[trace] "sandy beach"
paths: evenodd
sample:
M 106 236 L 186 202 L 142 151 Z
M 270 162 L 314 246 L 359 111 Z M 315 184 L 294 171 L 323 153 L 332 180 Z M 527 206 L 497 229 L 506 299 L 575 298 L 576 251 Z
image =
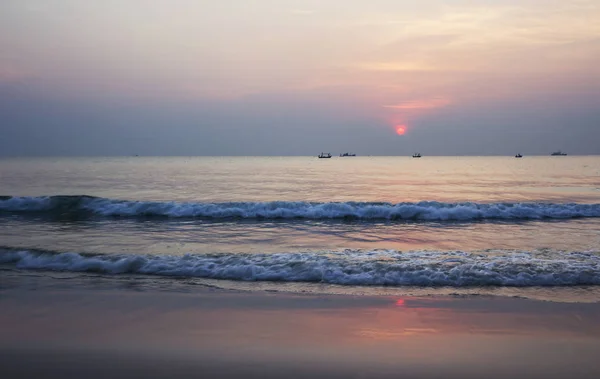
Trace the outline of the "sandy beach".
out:
M 28 276 L 3 286 L 0 298 L 0 360 L 5 378 L 43 377 L 48 378 L 165 378 L 170 377 L 227 378 L 427 378 L 431 377 L 460 378 L 540 377 L 547 378 L 596 378 L 600 376 L 600 342 L 600 303 L 557 303 L 498 297 L 397 297 L 316 295 L 218 290 L 196 286 L 186 290 L 103 287 L 100 278 L 94 287 L 85 282 L 54 286 L 57 279 L 41 276 Z

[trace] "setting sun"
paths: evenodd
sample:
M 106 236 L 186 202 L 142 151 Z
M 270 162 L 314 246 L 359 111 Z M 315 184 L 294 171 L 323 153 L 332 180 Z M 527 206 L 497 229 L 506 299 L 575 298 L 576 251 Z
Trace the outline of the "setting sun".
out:
M 401 125 L 400 125 L 396 127 L 396 133 L 399 135 L 404 135 L 406 130 L 405 126 Z

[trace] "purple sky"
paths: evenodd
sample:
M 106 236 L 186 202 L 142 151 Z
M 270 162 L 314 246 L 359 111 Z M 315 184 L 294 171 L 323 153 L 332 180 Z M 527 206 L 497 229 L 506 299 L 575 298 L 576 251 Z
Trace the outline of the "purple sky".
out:
M 598 1 L 519 0 L 494 1 L 314 0 L 228 0 L 224 1 L 172 0 L 111 0 L 96 2 L 68 0 L 3 0 L 0 7 L 0 155 L 311 155 L 323 151 L 381 155 L 400 155 L 420 151 L 427 155 L 480 154 L 546 154 L 559 148 L 573 154 L 600 154 L 600 5 Z M 402 137 L 394 132 L 400 124 L 407 130 Z

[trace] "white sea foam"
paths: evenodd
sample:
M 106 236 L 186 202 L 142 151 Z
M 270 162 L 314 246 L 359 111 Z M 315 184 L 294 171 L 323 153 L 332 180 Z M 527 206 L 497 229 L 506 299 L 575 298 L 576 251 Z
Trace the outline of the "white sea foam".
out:
M 313 282 L 343 285 L 428 286 L 513 286 L 517 287 L 548 286 L 600 285 L 600 254 L 596 252 L 516 252 L 512 251 L 477 253 L 457 251 L 444 252 L 428 251 L 369 251 L 309 252 L 266 254 L 189 254 L 181 256 L 171 255 L 95 255 L 7 249 L 0 249 L 0 263 L 20 269 L 33 269 L 114 274 L 140 274 L 164 276 L 189 277 L 252 281 Z
M 18 213 L 39 212 L 55 215 L 64 215 L 81 213 L 111 217 L 143 217 L 200 218 L 289 219 L 293 218 L 308 219 L 417 220 L 434 221 L 456 220 L 460 221 L 494 219 L 499 220 L 524 219 L 564 219 L 586 217 L 600 217 L 600 204 L 552 203 L 446 203 L 427 201 L 411 203 L 335 202 L 322 203 L 275 201 L 269 202 L 241 202 L 219 203 L 127 201 L 84 196 L 51 196 L 47 197 L 0 197 L 0 212 Z

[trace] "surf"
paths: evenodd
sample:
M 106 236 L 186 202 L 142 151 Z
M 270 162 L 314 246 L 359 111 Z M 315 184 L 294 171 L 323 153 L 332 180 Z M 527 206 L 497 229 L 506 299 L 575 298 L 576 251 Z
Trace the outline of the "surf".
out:
M 83 196 L 51 196 L 29 197 L 7 196 L 0 197 L 0 214 L 30 214 L 34 213 L 61 216 L 92 216 L 133 218 L 142 217 L 193 218 L 222 219 L 306 219 L 318 220 L 335 219 L 384 220 L 443 221 L 567 219 L 591 217 L 600 217 L 600 204 L 558 203 L 527 202 L 521 203 L 480 203 L 470 202 L 448 203 L 430 201 L 393 203 L 375 202 L 305 202 L 283 201 L 253 202 L 225 202 L 221 203 L 158 201 L 136 201 L 112 199 L 81 195 Z
M 186 278 L 220 279 L 240 281 L 298 282 L 358 286 L 422 286 L 441 287 L 503 286 L 512 287 L 600 285 L 600 252 L 524 251 L 496 251 L 486 252 L 440 251 L 353 250 L 314 252 L 308 251 L 295 252 L 246 254 L 242 253 L 197 254 L 191 253 L 180 255 L 158 254 L 90 254 L 26 249 L 0 248 L 0 264 L 11 269 L 98 273 L 110 275 L 131 274 Z

